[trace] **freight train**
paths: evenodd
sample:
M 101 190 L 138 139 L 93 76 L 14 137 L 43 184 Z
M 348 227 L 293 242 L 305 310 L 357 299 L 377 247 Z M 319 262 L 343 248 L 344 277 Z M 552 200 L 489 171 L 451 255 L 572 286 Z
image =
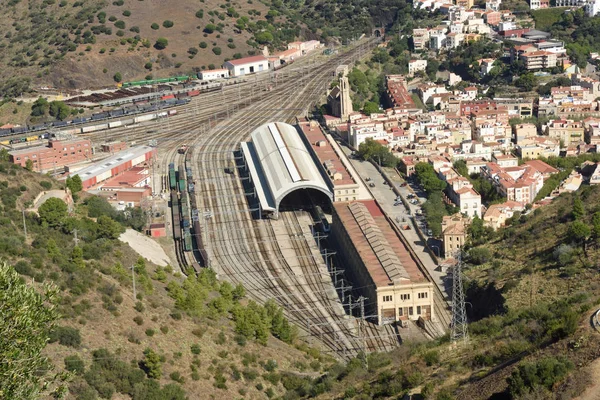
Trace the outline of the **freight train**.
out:
M 196 204 L 196 199 L 194 195 L 195 189 L 193 179 L 193 174 L 191 168 L 180 164 L 176 171 L 174 163 L 170 163 L 168 168 L 171 202 L 173 221 L 173 236 L 178 245 L 181 245 L 185 252 L 196 251 L 196 257 L 199 261 L 199 265 L 204 267 L 208 265 L 208 257 L 203 245 L 201 237 L 201 233 Z M 189 160 L 186 156 L 186 164 Z
M 209 267 L 209 258 L 202 240 L 201 232 L 200 217 L 197 205 L 195 193 L 196 189 L 191 166 L 192 164 L 192 151 L 187 150 L 185 157 L 185 167 L 187 182 L 188 183 L 187 188 L 189 195 L 190 209 L 192 217 L 192 224 L 190 232 L 190 237 L 192 241 L 191 245 L 194 246 L 195 257 L 201 267 Z
M 77 134 L 88 133 L 106 129 L 110 129 L 169 116 L 175 115 L 177 111 L 171 110 L 154 113 L 150 112 L 183 105 L 189 103 L 190 99 L 171 99 L 152 104 L 138 104 L 133 106 L 125 107 L 104 112 L 95 113 L 88 117 L 77 118 L 67 121 L 56 121 L 37 125 L 22 127 L 15 127 L 7 129 L 0 129 L 0 138 L 20 134 L 26 134 L 50 129 L 54 129 L 62 133 L 69 134 Z M 27 142 L 49 138 L 48 132 L 38 134 L 3 140 L 0 144 L 5 145 Z M 132 116 L 132 118 L 114 121 L 107 121 L 110 119 L 120 118 Z M 87 124 L 100 121 L 106 121 L 95 125 L 81 126 L 79 125 Z

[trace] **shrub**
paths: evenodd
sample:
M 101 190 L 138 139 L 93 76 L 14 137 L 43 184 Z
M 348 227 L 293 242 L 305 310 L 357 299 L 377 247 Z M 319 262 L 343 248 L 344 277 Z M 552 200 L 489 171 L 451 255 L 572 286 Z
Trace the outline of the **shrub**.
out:
M 125 25 L 126 26 L 124 21 L 120 20 L 119 20 L 114 23 L 115 27 L 119 28 L 120 29 L 125 29 Z
M 220 47 L 213 47 L 213 49 L 212 50 L 215 55 L 221 55 L 222 51 Z
M 151 29 L 156 30 L 160 29 L 159 28 L 159 25 L 156 23 L 152 23 L 151 25 Z
M 203 18 L 204 14 L 204 11 L 201 9 L 197 11 L 195 15 L 198 18 Z
M 145 334 L 150 337 L 154 336 L 155 332 L 155 330 L 151 328 L 147 328 L 149 329 L 146 329 Z
M 201 352 L 201 348 L 199 344 L 195 343 L 190 346 L 192 354 L 197 355 L 199 355 Z
M 519 365 L 517 369 L 513 371 L 511 375 L 507 380 L 510 394 L 515 398 L 519 397 L 538 387 L 544 387 L 551 391 L 555 384 L 563 379 L 569 371 L 573 368 L 573 364 L 567 359 L 560 357 L 558 358 L 550 357 L 533 362 L 526 362 Z
M 65 369 L 76 374 L 77 375 L 82 375 L 85 371 L 85 366 L 83 361 L 79 356 L 75 355 L 70 355 L 72 356 L 66 356 L 64 359 Z
M 160 328 L 160 329 L 163 334 L 167 334 L 169 331 L 169 330 L 168 326 L 162 325 Z
M 62 345 L 72 347 L 78 347 L 81 343 L 81 338 L 79 330 L 75 328 L 69 327 L 62 327 L 58 326 L 50 334 L 50 343 L 53 343 L 57 341 Z
M 139 326 L 143 325 L 144 321 L 142 317 L 138 315 L 139 316 L 134 317 L 133 319 L 135 323 Z
M 181 320 L 182 318 L 182 314 L 178 311 L 176 311 L 170 314 L 170 316 L 175 320 Z
M 42 188 L 46 190 L 50 190 L 52 187 L 52 183 L 49 181 L 40 181 L 40 186 L 42 186 Z
M 173 372 L 169 375 L 172 380 L 182 384 L 185 382 L 185 378 L 177 371 Z
M 134 307 L 136 311 L 141 312 L 142 312 L 146 309 L 141 301 L 137 301 Z
M 440 360 L 439 353 L 439 352 L 435 350 L 433 350 L 426 352 L 423 356 L 423 358 L 427 366 L 431 366 L 435 364 L 438 364 Z
M 217 28 L 214 24 L 207 24 L 204 29 L 203 31 L 208 34 L 212 34 Z
M 162 25 L 166 28 L 170 28 L 174 26 L 174 25 L 173 21 L 169 20 L 165 20 Z
M 208 47 L 207 43 L 205 42 L 200 42 L 199 47 L 203 49 Z
M 168 45 L 168 41 L 166 38 L 162 37 L 157 39 L 155 44 L 154 46 L 157 50 L 161 50 L 166 48 Z
M 131 14 L 132 13 L 128 10 L 124 10 L 122 14 L 124 16 L 129 17 Z

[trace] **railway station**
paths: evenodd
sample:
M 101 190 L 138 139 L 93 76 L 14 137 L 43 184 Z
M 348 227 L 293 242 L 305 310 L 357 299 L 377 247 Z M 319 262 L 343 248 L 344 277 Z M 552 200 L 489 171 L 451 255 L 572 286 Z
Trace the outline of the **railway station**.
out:
M 280 212 L 291 210 L 311 211 L 315 225 L 321 220 L 321 208 L 332 215 L 331 225 L 323 223 L 325 244 L 337 252 L 334 260 L 344 271 L 344 276 L 353 284 L 352 297 L 366 299 L 364 313 L 365 318 L 379 325 L 397 323 L 406 327 L 410 321 L 430 321 L 434 319 L 434 288 L 419 269 L 416 259 L 402 240 L 401 235 L 377 203 L 364 190 L 362 182 L 341 152 L 334 140 L 323 133 L 317 122 L 298 119 L 298 127 L 278 122 L 262 125 L 251 134 L 251 142 L 241 142 L 241 153 L 261 211 L 260 217 L 277 219 Z M 345 304 L 346 297 L 342 291 L 342 299 Z
M 260 126 L 251 133 L 251 142 L 241 142 L 241 149 L 244 160 L 259 201 L 262 217 L 278 218 L 280 207 L 288 208 L 295 207 L 310 207 L 310 201 L 329 210 L 333 199 L 333 194 L 295 127 L 281 122 L 274 122 Z

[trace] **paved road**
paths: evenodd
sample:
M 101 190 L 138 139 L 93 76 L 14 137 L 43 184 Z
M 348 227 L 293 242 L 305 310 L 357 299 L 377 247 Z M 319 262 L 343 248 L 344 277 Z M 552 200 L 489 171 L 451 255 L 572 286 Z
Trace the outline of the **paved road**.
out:
M 411 226 L 411 230 L 402 230 L 403 234 L 423 264 L 427 269 L 444 294 L 448 294 L 446 288 L 444 279 L 446 275 L 436 270 L 437 266 L 428 252 L 419 236 L 414 230 L 410 220 L 410 215 L 415 212 L 420 207 L 417 205 L 411 205 L 411 211 L 407 210 L 403 204 L 394 207 L 396 195 L 392 189 L 384 183 L 384 178 L 371 163 L 359 160 L 351 159 L 352 164 L 360 176 L 364 180 L 369 176 L 376 187 L 369 187 L 375 199 L 376 199 L 387 214 L 400 226 L 407 223 Z M 400 191 L 402 196 L 406 196 L 413 188 L 403 187 Z M 342 146 L 343 151 L 348 155 L 352 152 L 348 147 Z M 421 196 L 419 200 L 424 202 L 425 198 Z M 401 179 L 396 173 L 396 179 Z M 421 195 L 423 193 L 416 192 Z

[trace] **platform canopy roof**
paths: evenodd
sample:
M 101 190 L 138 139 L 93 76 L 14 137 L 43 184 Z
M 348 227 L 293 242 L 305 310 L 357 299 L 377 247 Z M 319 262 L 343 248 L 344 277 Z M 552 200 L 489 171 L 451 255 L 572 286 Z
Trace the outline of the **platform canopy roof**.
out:
M 242 146 L 247 162 L 251 162 L 250 171 L 257 175 L 253 178 L 258 191 L 263 191 L 262 196 L 259 192 L 262 209 L 267 210 L 278 211 L 281 201 L 290 193 L 299 189 L 312 189 L 320 191 L 332 199 L 333 195 L 325 181 L 300 134 L 294 126 L 281 122 L 274 122 L 260 126 L 251 133 L 251 143 Z

